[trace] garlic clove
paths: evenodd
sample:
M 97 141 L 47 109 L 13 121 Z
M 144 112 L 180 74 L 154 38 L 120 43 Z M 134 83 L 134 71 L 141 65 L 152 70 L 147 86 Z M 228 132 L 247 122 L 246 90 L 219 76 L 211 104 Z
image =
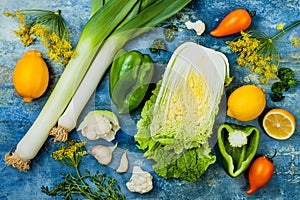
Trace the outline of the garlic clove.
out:
M 110 146 L 98 145 L 94 146 L 91 150 L 91 154 L 96 158 L 99 163 L 103 165 L 107 165 L 111 162 L 112 158 L 112 155 L 117 146 L 118 143 L 117 142 L 114 146 Z
M 123 173 L 127 171 L 128 169 L 128 163 L 127 152 L 128 151 L 124 152 L 121 158 L 119 167 L 118 168 L 116 171 L 119 173 Z
M 195 22 L 187 21 L 185 24 L 187 28 L 187 29 L 196 31 L 197 35 L 200 35 L 198 36 L 202 35 L 205 30 L 206 26 L 205 26 L 204 22 L 200 21 L 202 20 L 198 20 Z

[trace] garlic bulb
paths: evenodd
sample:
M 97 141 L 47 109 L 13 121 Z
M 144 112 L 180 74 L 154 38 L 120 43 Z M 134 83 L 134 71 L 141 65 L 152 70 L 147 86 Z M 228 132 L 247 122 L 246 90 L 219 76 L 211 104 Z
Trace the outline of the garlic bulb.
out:
M 112 158 L 112 155 L 117 146 L 117 142 L 114 146 L 110 146 L 98 145 L 94 146 L 91 150 L 91 154 L 96 158 L 99 163 L 103 165 L 107 165 L 111 162 Z
M 118 168 L 116 171 L 119 173 L 123 173 L 127 171 L 128 169 L 128 163 L 127 152 L 124 152 L 121 158 L 119 167 Z
M 81 123 L 78 128 L 78 131 L 81 131 L 82 135 L 90 140 L 95 140 L 100 138 L 104 139 L 108 141 L 113 141 L 111 140 L 115 139 L 116 132 L 120 129 L 119 122 L 115 114 L 109 111 L 103 110 L 96 110 L 88 113 L 87 115 Z

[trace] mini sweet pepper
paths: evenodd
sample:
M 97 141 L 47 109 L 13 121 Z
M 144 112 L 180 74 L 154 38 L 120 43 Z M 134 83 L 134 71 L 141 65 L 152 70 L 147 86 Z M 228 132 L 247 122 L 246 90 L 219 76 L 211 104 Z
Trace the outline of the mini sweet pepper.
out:
M 128 113 L 136 109 L 143 99 L 145 95 L 149 85 L 152 79 L 154 71 L 154 66 L 152 58 L 147 54 L 143 54 L 137 50 L 128 51 L 121 49 L 116 55 L 113 61 L 112 66 L 110 72 L 110 95 L 112 100 L 116 106 L 120 114 Z
M 224 169 L 231 177 L 236 177 L 243 173 L 249 166 L 251 161 L 255 155 L 258 147 L 260 135 L 259 131 L 256 127 L 252 126 L 245 126 L 247 127 L 231 124 L 224 124 L 219 127 L 218 132 L 218 144 L 221 162 Z

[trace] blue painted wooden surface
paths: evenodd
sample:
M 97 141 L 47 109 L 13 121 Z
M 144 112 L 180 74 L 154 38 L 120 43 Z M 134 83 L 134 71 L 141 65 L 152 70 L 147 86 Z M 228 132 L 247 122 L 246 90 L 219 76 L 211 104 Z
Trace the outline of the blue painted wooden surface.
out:
M 199 181 L 192 183 L 186 183 L 180 180 L 166 180 L 156 175 L 151 169 L 150 161 L 143 160 L 142 153 L 135 146 L 133 139 L 135 132 L 135 123 L 139 118 L 139 110 L 129 116 L 120 116 L 122 129 L 118 134 L 119 147 L 116 152 L 115 158 L 110 166 L 106 167 L 101 166 L 90 156 L 86 157 L 81 169 L 88 169 L 92 172 L 99 171 L 105 173 L 117 179 L 127 199 L 271 199 L 300 199 L 300 132 L 298 126 L 295 133 L 289 140 L 283 141 L 274 140 L 267 136 L 261 128 L 260 118 L 246 123 L 240 123 L 227 117 L 225 121 L 234 123 L 256 125 L 261 131 L 261 138 L 257 155 L 272 153 L 276 147 L 278 154 L 274 160 L 275 172 L 273 177 L 267 185 L 249 197 L 244 193 L 249 186 L 245 177 L 242 175 L 234 179 L 227 175 L 218 161 L 209 168 Z M 26 51 L 33 48 L 45 52 L 44 48 L 39 44 L 29 47 L 22 46 L 12 32 L 17 26 L 15 20 L 0 15 L 0 158 L 0 199 L 53 199 L 40 192 L 41 185 L 53 186 L 61 180 L 58 172 L 70 170 L 48 156 L 59 145 L 54 143 L 49 139 L 36 158 L 32 161 L 30 172 L 20 172 L 11 166 L 6 167 L 2 157 L 13 148 L 27 131 L 37 116 L 63 70 L 62 66 L 57 65 L 45 58 L 49 65 L 52 84 L 42 97 L 30 103 L 24 103 L 20 97 L 14 91 L 12 83 L 12 75 L 15 64 Z M 238 67 L 235 61 L 236 55 L 231 53 L 225 42 L 236 37 L 232 36 L 219 39 L 209 36 L 209 31 L 216 27 L 222 18 L 233 9 L 244 8 L 257 11 L 250 28 L 262 30 L 270 36 L 276 33 L 276 26 L 280 23 L 290 24 L 300 19 L 300 0 L 265 0 L 227 0 L 223 1 L 209 0 L 195 0 L 175 17 L 167 21 L 164 25 L 175 24 L 179 27 L 180 31 L 174 42 L 168 44 L 169 52 L 163 53 L 159 56 L 152 55 L 154 60 L 162 65 L 166 63 L 172 52 L 180 44 L 185 41 L 193 41 L 222 52 L 229 58 L 231 73 L 235 78 L 231 86 L 227 88 L 227 94 L 240 85 L 251 83 L 260 85 L 267 93 L 267 108 L 280 107 L 287 109 L 293 113 L 296 118 L 297 124 L 300 124 L 299 92 L 300 86 L 291 88 L 283 102 L 275 103 L 270 100 L 270 85 L 261 85 L 257 76 L 246 69 Z M 0 0 L 0 14 L 4 10 L 13 11 L 17 9 L 44 9 L 55 10 L 60 9 L 68 24 L 71 34 L 72 43 L 76 44 L 80 33 L 89 15 L 90 0 L 34 0 L 28 1 Z M 114 172 L 122 150 L 129 148 L 130 169 L 135 165 L 139 165 L 146 170 L 150 171 L 154 177 L 154 188 L 150 193 L 143 195 L 130 193 L 125 186 L 131 175 L 129 172 L 121 175 Z M 89 105 L 84 112 L 94 109 L 114 109 L 109 98 L 108 83 L 108 74 L 105 75 Z M 297 79 L 300 80 L 300 56 L 299 49 L 283 44 L 280 48 L 282 60 L 281 66 L 290 67 L 295 71 Z M 127 45 L 128 49 L 138 48 L 149 53 L 147 49 L 155 38 L 163 36 L 161 30 L 156 30 L 137 39 Z M 194 32 L 186 30 L 184 24 L 188 19 L 193 20 L 200 19 L 206 23 L 207 29 L 203 36 L 196 36 Z M 300 36 L 300 27 L 297 27 L 280 39 L 284 41 L 289 41 L 293 35 Z M 74 131 L 71 136 L 81 140 L 80 135 Z

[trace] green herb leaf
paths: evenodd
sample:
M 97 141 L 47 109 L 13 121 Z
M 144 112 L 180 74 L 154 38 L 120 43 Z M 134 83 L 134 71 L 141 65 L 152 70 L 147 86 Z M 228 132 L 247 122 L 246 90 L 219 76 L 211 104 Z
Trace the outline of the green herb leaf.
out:
M 284 99 L 284 95 L 281 93 L 273 93 L 271 96 L 272 101 L 277 102 L 278 102 Z
M 152 45 L 151 45 L 149 50 L 150 50 L 151 53 L 158 53 L 160 56 L 160 52 L 161 50 L 165 50 L 165 51 L 167 50 L 167 46 L 163 39 L 161 38 L 156 39 L 154 40 Z
M 289 87 L 290 88 L 289 84 L 286 84 L 288 83 L 281 81 L 280 81 L 273 83 L 273 84 L 271 88 L 272 92 L 276 93 L 280 93 L 286 91 L 288 91 Z
M 104 174 L 97 172 L 93 176 L 87 169 L 84 174 L 85 175 L 81 175 L 79 168 L 82 158 L 85 154 L 82 148 L 83 142 L 78 142 L 75 140 L 71 140 L 67 142 L 67 145 L 63 145 L 56 151 L 50 156 L 59 161 L 63 164 L 67 166 L 73 166 L 76 171 L 76 175 L 69 173 L 65 173 L 61 172 L 63 182 L 57 184 L 52 189 L 47 186 L 42 186 L 41 189 L 42 192 L 50 196 L 62 196 L 66 199 L 73 199 L 73 197 L 83 196 L 89 199 L 101 199 L 105 200 L 110 199 L 112 200 L 117 199 L 125 199 L 124 195 L 123 195 L 117 182 L 114 178 L 108 177 Z

